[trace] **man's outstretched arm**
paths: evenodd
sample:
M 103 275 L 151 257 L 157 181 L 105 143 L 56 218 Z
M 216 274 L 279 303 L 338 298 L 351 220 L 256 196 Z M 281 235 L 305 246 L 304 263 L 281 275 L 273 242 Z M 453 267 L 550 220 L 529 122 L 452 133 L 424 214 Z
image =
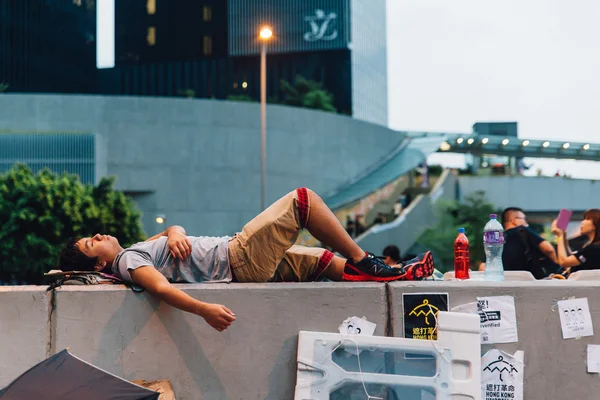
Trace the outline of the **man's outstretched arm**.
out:
M 235 319 L 235 314 L 223 305 L 207 303 L 195 299 L 173 285 L 159 272 L 153 266 L 144 266 L 130 271 L 131 276 L 134 282 L 144 288 L 153 295 L 174 307 L 203 317 L 207 323 L 220 332 L 228 328 Z

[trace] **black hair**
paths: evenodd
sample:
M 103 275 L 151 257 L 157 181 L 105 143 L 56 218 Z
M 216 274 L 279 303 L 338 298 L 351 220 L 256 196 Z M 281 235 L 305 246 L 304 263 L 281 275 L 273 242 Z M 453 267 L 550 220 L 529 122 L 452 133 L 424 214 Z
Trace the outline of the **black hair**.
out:
M 60 252 L 58 268 L 63 271 L 94 271 L 99 261 L 99 257 L 89 257 L 83 253 L 77 244 L 80 238 L 70 238 Z
M 400 262 L 401 260 L 400 250 L 397 246 L 393 245 L 389 245 L 384 248 L 383 252 L 383 256 L 388 257 L 397 262 Z
M 509 214 L 513 212 L 524 212 L 521 208 L 515 207 L 509 207 L 503 210 L 501 217 L 501 222 L 503 226 L 508 222 L 509 218 Z

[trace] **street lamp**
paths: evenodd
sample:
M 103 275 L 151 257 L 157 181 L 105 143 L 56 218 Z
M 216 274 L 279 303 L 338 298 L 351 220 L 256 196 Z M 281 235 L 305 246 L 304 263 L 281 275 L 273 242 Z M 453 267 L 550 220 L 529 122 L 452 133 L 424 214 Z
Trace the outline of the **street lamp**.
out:
M 273 37 L 273 31 L 268 25 L 261 28 L 259 34 L 259 38 L 261 42 L 260 73 L 260 91 L 261 113 L 261 211 L 266 208 L 266 56 L 267 42 Z

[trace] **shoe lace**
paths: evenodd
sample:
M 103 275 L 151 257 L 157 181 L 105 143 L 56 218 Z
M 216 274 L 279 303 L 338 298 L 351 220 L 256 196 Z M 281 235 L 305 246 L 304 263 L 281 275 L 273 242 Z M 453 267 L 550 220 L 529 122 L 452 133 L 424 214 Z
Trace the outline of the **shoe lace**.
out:
M 386 257 L 379 256 L 375 256 L 371 254 L 369 254 L 370 257 L 372 261 L 370 270 L 377 274 L 378 270 L 377 267 L 381 270 L 391 268 L 385 264 L 382 260 L 386 259 L 384 258 Z

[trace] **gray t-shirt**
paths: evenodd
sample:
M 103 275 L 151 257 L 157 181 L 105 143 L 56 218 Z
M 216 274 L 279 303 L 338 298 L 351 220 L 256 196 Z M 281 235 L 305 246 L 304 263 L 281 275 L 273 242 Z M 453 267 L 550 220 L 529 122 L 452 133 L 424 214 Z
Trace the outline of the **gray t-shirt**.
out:
M 129 270 L 135 269 L 144 266 L 153 266 L 171 282 L 191 283 L 214 282 L 229 282 L 232 278 L 229 262 L 228 251 L 229 237 L 197 237 L 187 236 L 192 245 L 192 251 L 190 256 L 184 260 L 176 259 L 170 253 L 167 244 L 168 237 L 161 237 L 149 242 L 142 242 L 135 244 L 119 253 L 114 260 L 112 268 L 113 274 L 126 282 L 133 283 Z

